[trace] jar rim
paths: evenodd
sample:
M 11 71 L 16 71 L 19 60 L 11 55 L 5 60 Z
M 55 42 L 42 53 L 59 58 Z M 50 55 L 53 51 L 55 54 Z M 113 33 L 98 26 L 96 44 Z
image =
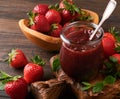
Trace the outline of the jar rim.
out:
M 68 44 L 79 44 L 74 42 L 73 42 L 68 39 L 65 35 L 64 33 L 70 28 L 73 26 L 80 26 L 84 25 L 89 27 L 89 26 L 95 29 L 98 25 L 92 22 L 78 21 L 74 21 L 76 22 L 73 22 L 64 27 L 63 28 L 60 34 L 60 37 L 63 41 L 64 42 Z M 103 37 L 104 31 L 102 27 L 101 26 L 98 30 L 98 34 L 99 32 L 100 34 L 99 38 L 98 36 L 97 39 L 88 41 L 86 43 L 87 45 L 92 44 L 94 44 L 100 41 L 101 41 L 102 37 Z

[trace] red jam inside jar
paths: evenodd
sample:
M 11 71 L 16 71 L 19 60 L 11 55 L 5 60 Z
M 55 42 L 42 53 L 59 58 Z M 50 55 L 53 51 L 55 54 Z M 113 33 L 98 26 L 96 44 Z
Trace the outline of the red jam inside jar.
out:
M 60 59 L 61 67 L 66 74 L 75 80 L 79 81 L 79 82 L 83 81 L 90 80 L 96 77 L 103 65 L 103 50 L 101 40 L 103 36 L 103 32 L 104 33 L 102 28 L 100 28 L 92 40 L 89 40 L 90 36 L 91 35 L 93 30 L 97 27 L 97 25 L 93 23 L 83 22 L 74 22 L 68 25 L 69 26 L 64 27 L 61 33 L 61 39 L 63 40 L 62 45 L 60 52 Z

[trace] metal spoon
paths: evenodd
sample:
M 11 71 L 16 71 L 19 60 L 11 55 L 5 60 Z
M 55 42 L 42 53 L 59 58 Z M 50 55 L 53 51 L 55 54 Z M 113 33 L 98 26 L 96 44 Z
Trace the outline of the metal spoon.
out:
M 104 22 L 105 20 L 109 18 L 109 17 L 112 13 L 116 7 L 117 3 L 115 0 L 110 0 L 104 12 L 101 20 L 99 24 L 90 37 L 89 40 L 93 40 L 92 39 L 98 30 Z

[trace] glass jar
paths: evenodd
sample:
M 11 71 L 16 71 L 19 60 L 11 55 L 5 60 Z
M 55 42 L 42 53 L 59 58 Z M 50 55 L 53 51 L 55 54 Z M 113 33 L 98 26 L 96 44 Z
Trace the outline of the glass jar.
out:
M 63 42 L 62 43 L 61 49 L 60 52 L 60 59 L 61 67 L 66 74 L 70 77 L 80 82 L 83 81 L 87 81 L 95 78 L 101 69 L 103 65 L 103 49 L 101 41 L 103 36 L 104 31 L 102 30 L 104 29 L 100 28 L 92 40 L 89 40 L 90 36 L 95 28 L 97 27 L 97 25 L 93 23 L 86 22 L 82 22 L 78 21 L 79 22 L 74 22 L 68 25 L 63 28 L 60 36 Z

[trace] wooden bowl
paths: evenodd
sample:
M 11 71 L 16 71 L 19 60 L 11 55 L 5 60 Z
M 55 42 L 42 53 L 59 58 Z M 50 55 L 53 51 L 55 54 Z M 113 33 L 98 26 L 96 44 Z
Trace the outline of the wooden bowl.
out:
M 26 19 L 23 19 L 19 20 L 19 26 L 21 30 L 28 39 L 41 48 L 42 48 L 48 51 L 59 51 L 62 43 L 62 40 L 59 38 L 50 36 L 37 31 L 33 30 L 28 27 L 28 20 Z M 89 10 L 83 9 L 85 11 L 89 13 L 90 13 L 90 14 L 93 18 L 93 22 L 97 24 L 98 24 L 99 20 L 98 14 L 94 12 Z

